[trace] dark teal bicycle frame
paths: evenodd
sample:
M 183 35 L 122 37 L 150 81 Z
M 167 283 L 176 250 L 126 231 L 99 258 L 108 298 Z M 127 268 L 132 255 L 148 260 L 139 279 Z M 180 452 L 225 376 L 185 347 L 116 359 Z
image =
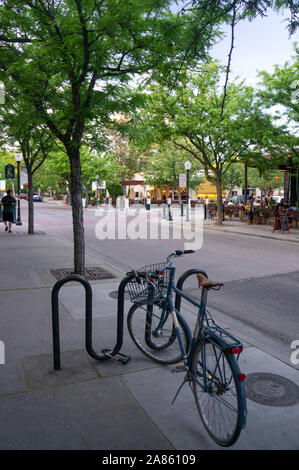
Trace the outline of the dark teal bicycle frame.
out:
M 242 346 L 238 340 L 217 326 L 219 331 L 223 331 L 231 340 L 229 343 L 207 327 L 202 325 L 205 314 L 205 310 L 207 299 L 207 288 L 202 289 L 201 301 L 197 301 L 193 298 L 176 287 L 174 281 L 176 267 L 170 267 L 169 283 L 167 289 L 167 294 L 162 306 L 162 312 L 160 321 L 154 332 L 151 333 L 159 337 L 159 331 L 163 326 L 170 314 L 172 315 L 174 324 L 172 337 L 173 341 L 177 338 L 179 342 L 183 360 L 187 374 L 185 381 L 190 381 L 195 380 L 202 389 L 207 391 L 217 370 L 221 373 L 219 363 L 221 356 L 218 356 L 214 371 L 207 371 L 206 364 L 206 354 L 204 344 L 202 341 L 201 349 L 202 359 L 201 364 L 203 375 L 203 384 L 192 374 L 192 363 L 194 350 L 201 339 L 208 337 L 208 341 L 218 347 L 220 347 L 223 352 L 229 348 L 234 348 Z M 188 324 L 178 309 L 173 305 L 172 292 L 181 298 L 183 298 L 198 308 L 198 315 L 193 334 L 193 336 Z M 152 349 L 159 349 L 150 341 L 151 329 L 151 311 L 148 310 L 146 325 L 150 327 L 145 334 L 145 339 L 147 343 Z M 177 318 L 182 322 L 187 332 L 189 343 L 189 350 L 186 351 Z M 225 377 L 221 377 L 221 381 L 228 386 L 232 378 L 228 383 Z M 245 413 L 243 425 L 245 425 L 246 417 Z M 207 277 L 205 271 L 200 272 Z M 216 356 L 216 347 L 214 351 Z

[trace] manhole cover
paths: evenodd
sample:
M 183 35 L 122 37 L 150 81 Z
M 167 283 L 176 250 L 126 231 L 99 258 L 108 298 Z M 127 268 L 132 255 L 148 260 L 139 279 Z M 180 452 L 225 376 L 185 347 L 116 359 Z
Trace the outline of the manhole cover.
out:
M 299 388 L 295 383 L 288 379 L 278 375 L 267 373 L 253 373 L 246 376 L 246 382 L 245 380 L 247 398 L 253 401 L 264 405 L 281 407 L 284 406 L 291 406 L 296 405 L 299 401 Z
M 87 267 L 86 270 L 85 275 L 84 277 L 88 280 L 97 280 L 110 279 L 115 278 L 115 276 L 109 272 L 99 267 Z M 66 277 L 74 273 L 72 269 L 58 269 L 56 270 L 50 270 L 50 273 L 58 280 L 64 279 Z
M 108 294 L 108 295 L 114 299 L 117 299 L 118 297 L 118 291 L 113 291 Z M 125 292 L 124 297 L 125 300 L 130 300 L 130 296 L 128 292 Z

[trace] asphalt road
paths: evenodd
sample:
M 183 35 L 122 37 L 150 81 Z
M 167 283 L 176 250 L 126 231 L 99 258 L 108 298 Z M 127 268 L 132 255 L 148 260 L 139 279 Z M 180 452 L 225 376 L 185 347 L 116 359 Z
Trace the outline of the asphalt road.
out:
M 203 246 L 196 254 L 177 259 L 176 263 L 178 274 L 192 267 L 204 268 L 209 277 L 226 282 L 224 289 L 209 296 L 209 305 L 217 310 L 226 319 L 228 324 L 237 324 L 242 332 L 248 332 L 249 337 L 257 336 L 261 342 L 263 337 L 273 340 L 271 346 L 288 354 L 291 341 L 299 339 L 299 244 L 260 238 L 204 231 Z M 96 224 L 101 219 L 89 210 L 84 215 L 86 247 L 87 254 L 99 257 L 108 265 L 112 265 L 126 272 L 132 268 L 137 268 L 144 265 L 162 261 L 172 250 L 183 248 L 183 242 L 179 240 L 153 240 L 149 239 L 137 240 L 128 239 L 122 240 L 111 239 L 99 240 L 96 236 Z M 72 242 L 72 218 L 70 208 L 61 208 L 49 203 L 35 203 L 35 222 L 37 230 L 49 231 Z M 22 202 L 22 218 L 26 223 L 26 203 Z

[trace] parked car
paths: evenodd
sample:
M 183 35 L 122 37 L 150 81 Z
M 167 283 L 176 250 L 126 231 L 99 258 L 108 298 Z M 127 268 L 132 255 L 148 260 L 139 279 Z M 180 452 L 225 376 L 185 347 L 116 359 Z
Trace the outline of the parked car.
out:
M 283 200 L 283 196 L 272 196 L 272 199 L 274 199 L 278 205 L 281 201 L 282 198 Z
M 34 194 L 33 197 L 33 201 L 40 202 L 42 202 L 42 197 L 38 194 Z
M 236 200 L 236 204 L 238 204 L 240 201 L 244 203 L 244 199 L 245 201 L 244 195 L 238 195 Z M 247 202 L 253 202 L 253 198 L 252 195 L 248 195 L 247 198 Z
M 23 193 L 20 193 L 20 199 L 27 199 L 27 194 Z

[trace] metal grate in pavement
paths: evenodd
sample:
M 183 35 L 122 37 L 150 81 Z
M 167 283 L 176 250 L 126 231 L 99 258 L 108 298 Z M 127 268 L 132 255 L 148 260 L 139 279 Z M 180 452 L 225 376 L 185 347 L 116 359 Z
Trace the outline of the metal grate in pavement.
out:
M 97 280 L 112 279 L 116 277 L 113 274 L 106 270 L 102 268 L 98 267 L 87 267 L 86 269 L 85 276 L 84 276 L 88 281 L 93 280 Z M 73 273 L 73 269 L 69 268 L 64 268 L 62 269 L 50 270 L 50 272 L 55 279 L 58 280 L 64 279 L 64 278 L 75 273 Z

